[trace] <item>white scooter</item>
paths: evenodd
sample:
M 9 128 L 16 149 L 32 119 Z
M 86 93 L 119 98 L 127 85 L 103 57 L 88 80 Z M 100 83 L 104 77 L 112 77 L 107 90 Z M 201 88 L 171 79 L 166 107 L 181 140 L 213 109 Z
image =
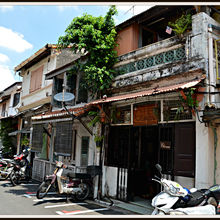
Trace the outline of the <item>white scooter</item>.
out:
M 151 179 L 153 180 L 159 183 L 160 183 L 163 188 L 163 190 L 157 195 L 152 199 L 152 204 L 151 204 L 154 208 L 152 215 L 179 215 L 196 214 L 200 214 L 215 215 L 216 211 L 214 206 L 210 204 L 202 206 L 201 205 L 196 207 L 191 207 L 183 208 L 182 209 L 180 204 L 178 209 L 174 207 L 176 206 L 178 207 L 178 203 L 183 202 L 180 200 L 184 199 L 183 200 L 189 199 L 186 197 L 190 197 L 190 193 L 187 189 L 182 187 L 181 185 L 176 182 L 163 178 L 155 177 L 158 179 Z M 162 169 L 160 165 L 156 163 L 156 167 L 162 177 Z M 195 187 L 194 189 L 193 187 L 192 192 L 196 191 Z M 201 203 L 203 202 L 202 200 Z

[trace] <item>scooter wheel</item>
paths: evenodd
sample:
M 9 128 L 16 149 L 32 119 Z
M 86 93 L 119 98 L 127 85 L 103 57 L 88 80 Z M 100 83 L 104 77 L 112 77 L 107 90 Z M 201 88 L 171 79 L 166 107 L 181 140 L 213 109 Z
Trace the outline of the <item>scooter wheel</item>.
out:
M 20 181 L 19 182 L 20 178 L 19 177 L 14 170 L 10 173 L 10 179 L 13 186 L 14 186 L 18 185 Z
M 5 180 L 10 176 L 8 175 L 3 175 L 2 176 L 1 171 L 5 172 L 7 170 L 3 169 L 0 169 L 0 180 Z
M 78 191 L 75 196 L 77 200 L 82 201 L 86 199 L 89 195 L 90 193 L 90 189 L 89 185 L 85 183 L 81 183 L 82 184 L 79 184 L 80 189 L 81 187 L 81 191 Z
M 51 186 L 51 181 L 53 180 L 45 180 L 47 181 L 43 181 L 40 185 L 37 191 L 36 196 L 38 199 L 41 199 L 45 197 L 50 189 L 52 185 Z

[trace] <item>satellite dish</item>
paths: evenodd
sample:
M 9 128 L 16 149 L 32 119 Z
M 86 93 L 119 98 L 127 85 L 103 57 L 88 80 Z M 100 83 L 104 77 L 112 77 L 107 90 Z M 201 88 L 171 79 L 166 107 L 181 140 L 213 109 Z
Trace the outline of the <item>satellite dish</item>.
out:
M 66 92 L 62 92 L 60 93 L 56 93 L 58 94 L 54 95 L 54 99 L 57 101 L 62 102 L 66 102 L 71 101 L 75 98 L 74 94 Z

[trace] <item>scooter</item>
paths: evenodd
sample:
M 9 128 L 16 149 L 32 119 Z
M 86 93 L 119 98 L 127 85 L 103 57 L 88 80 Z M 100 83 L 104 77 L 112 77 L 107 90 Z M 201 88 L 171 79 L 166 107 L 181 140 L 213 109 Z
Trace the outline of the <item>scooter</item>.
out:
M 64 176 L 64 169 L 68 169 L 68 166 L 64 164 L 60 161 L 56 161 L 56 169 L 55 169 L 53 174 L 51 175 L 47 175 L 44 179 L 44 180 L 40 185 L 37 191 L 36 195 L 38 199 L 41 199 L 45 197 L 51 188 L 51 187 L 55 189 L 55 191 L 59 194 L 64 194 L 68 197 L 69 196 L 76 198 L 77 200 L 81 201 L 85 200 L 89 196 L 92 189 L 93 182 L 92 179 L 95 175 L 93 176 L 89 174 L 81 173 L 75 173 L 70 171 L 70 169 Z
M 29 162 L 27 158 L 29 154 L 30 150 L 30 148 L 26 147 L 22 152 L 21 154 L 15 156 L 14 161 L 13 159 L 12 166 L 13 164 L 12 170 L 10 174 L 10 179 L 13 186 L 17 185 L 19 184 L 21 180 L 25 180 L 27 183 L 31 178 L 31 167 Z
M 208 190 L 205 189 L 201 190 L 197 190 L 194 188 L 190 190 L 181 186 L 181 185 L 174 181 L 168 180 L 162 177 L 162 169 L 160 165 L 156 163 L 156 169 L 160 172 L 161 178 L 155 176 L 156 179 L 151 179 L 159 183 L 160 183 L 163 188 L 161 192 L 152 199 L 152 205 L 154 208 L 152 215 L 167 215 L 192 214 L 205 214 L 216 215 L 215 205 L 219 203 L 212 200 L 217 200 L 212 196 L 213 192 L 212 187 Z

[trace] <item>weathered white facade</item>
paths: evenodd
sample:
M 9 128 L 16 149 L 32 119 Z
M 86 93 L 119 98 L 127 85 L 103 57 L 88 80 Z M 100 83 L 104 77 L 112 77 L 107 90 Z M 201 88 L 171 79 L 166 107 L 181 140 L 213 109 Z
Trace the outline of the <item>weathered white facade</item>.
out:
M 157 85 L 156 80 L 164 78 L 164 81 L 171 76 L 177 76 L 185 72 L 192 72 L 201 69 L 206 76 L 205 83 L 205 92 L 216 92 L 216 94 L 203 94 L 202 100 L 199 100 L 199 109 L 204 111 L 205 105 L 212 103 L 219 107 L 219 89 L 214 87 L 219 83 L 216 79 L 216 63 L 214 49 L 214 40 L 219 39 L 219 31 L 213 28 L 209 28 L 210 24 L 219 27 L 219 23 L 205 13 L 201 12 L 192 16 L 192 31 L 186 34 L 184 40 L 180 41 L 175 37 L 160 41 L 151 45 L 146 46 L 121 56 L 116 66 L 117 69 L 129 68 L 134 70 L 114 78 L 113 87 L 116 91 L 114 95 L 117 99 L 118 95 L 122 96 L 134 92 L 131 88 L 136 88 L 138 92 L 151 88 L 146 82 L 151 81 Z M 198 111 L 199 117 L 195 114 L 190 120 L 176 121 L 170 121 L 170 123 L 195 122 L 195 178 L 179 176 L 175 176 L 174 180 L 186 187 L 206 188 L 216 183 L 220 183 L 220 155 L 219 144 L 220 132 L 219 127 L 214 127 L 202 121 L 202 111 Z M 114 198 L 121 198 L 117 191 L 121 187 L 127 188 L 128 170 L 115 167 L 107 166 L 103 164 L 103 174 L 102 191 L 103 195 L 109 195 Z M 137 70 L 138 66 L 142 62 L 141 60 L 149 58 L 153 56 L 155 57 L 160 54 L 179 49 L 184 48 L 186 58 L 178 62 L 162 63 L 161 64 Z M 115 106 L 125 106 L 148 101 L 158 100 L 162 101 L 174 97 L 178 97 L 178 93 L 172 95 L 168 94 L 137 98 L 134 100 L 124 100 L 116 102 Z M 162 120 L 158 123 L 168 123 Z M 118 179 L 119 172 L 122 178 Z M 131 106 L 131 115 L 133 110 Z M 163 109 L 160 113 L 163 114 Z M 158 83 L 159 89 L 160 84 Z M 138 87 L 139 82 L 140 86 Z

